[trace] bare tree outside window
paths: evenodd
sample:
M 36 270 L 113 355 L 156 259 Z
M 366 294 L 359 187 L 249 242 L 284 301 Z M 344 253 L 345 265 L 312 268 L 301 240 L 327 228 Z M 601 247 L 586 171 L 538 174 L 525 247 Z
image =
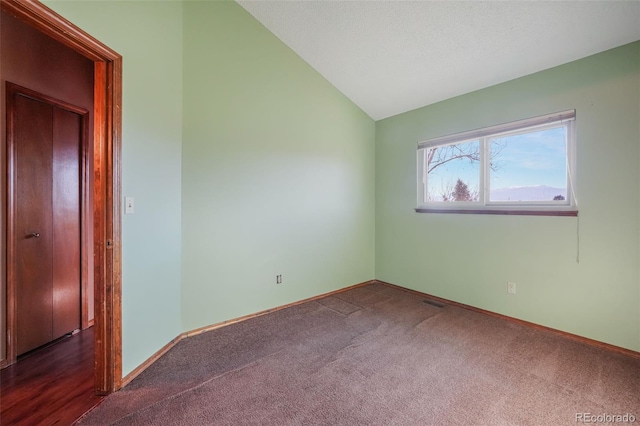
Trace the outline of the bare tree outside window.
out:
M 452 161 L 465 159 L 471 162 L 479 162 L 480 160 L 479 144 L 462 143 L 464 144 L 448 145 L 429 149 L 427 160 L 427 173 L 430 174 L 436 169 Z
M 426 165 L 427 179 L 432 182 L 429 193 L 430 201 L 453 202 L 474 202 L 479 200 L 479 165 L 481 158 L 480 145 L 478 141 L 471 141 L 457 144 L 440 146 L 432 148 L 427 151 Z M 490 166 L 493 171 L 497 170 L 500 166 L 493 160 L 499 155 L 507 142 L 493 143 L 490 158 Z M 435 185 L 437 181 L 441 185 Z M 435 190 L 436 186 L 440 190 Z

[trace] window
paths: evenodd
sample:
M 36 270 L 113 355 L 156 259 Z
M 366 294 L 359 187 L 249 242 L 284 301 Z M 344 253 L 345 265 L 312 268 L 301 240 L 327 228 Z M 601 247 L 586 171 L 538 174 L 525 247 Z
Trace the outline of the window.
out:
M 575 110 L 571 110 L 438 138 L 418 143 L 418 212 L 490 213 L 505 214 L 531 214 L 577 216 L 577 208 L 574 188 L 575 150 L 574 134 Z

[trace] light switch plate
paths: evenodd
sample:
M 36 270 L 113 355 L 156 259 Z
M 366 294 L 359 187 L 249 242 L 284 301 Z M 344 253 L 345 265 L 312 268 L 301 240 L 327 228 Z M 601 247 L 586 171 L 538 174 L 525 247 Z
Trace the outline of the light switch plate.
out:
M 135 214 L 134 197 L 125 197 L 125 214 Z

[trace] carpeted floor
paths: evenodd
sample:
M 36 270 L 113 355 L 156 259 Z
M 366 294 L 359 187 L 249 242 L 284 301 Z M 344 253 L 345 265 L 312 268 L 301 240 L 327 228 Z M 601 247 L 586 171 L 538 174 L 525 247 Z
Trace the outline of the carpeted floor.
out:
M 79 422 L 83 425 L 513 425 L 575 425 L 577 413 L 620 415 L 632 414 L 640 424 L 640 360 L 569 340 L 560 336 L 452 306 L 437 307 L 424 302 L 422 297 L 379 284 L 372 284 L 185 339 L 122 390 L 106 398 L 105 402 Z

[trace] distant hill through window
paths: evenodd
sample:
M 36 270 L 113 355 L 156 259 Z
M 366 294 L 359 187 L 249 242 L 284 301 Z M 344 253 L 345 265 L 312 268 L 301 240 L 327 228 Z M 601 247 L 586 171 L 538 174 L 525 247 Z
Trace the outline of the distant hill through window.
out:
M 560 188 L 543 185 L 536 185 L 534 186 L 525 186 L 501 188 L 491 190 L 490 195 L 491 201 L 552 201 L 556 196 L 560 195 L 566 199 L 566 188 Z

